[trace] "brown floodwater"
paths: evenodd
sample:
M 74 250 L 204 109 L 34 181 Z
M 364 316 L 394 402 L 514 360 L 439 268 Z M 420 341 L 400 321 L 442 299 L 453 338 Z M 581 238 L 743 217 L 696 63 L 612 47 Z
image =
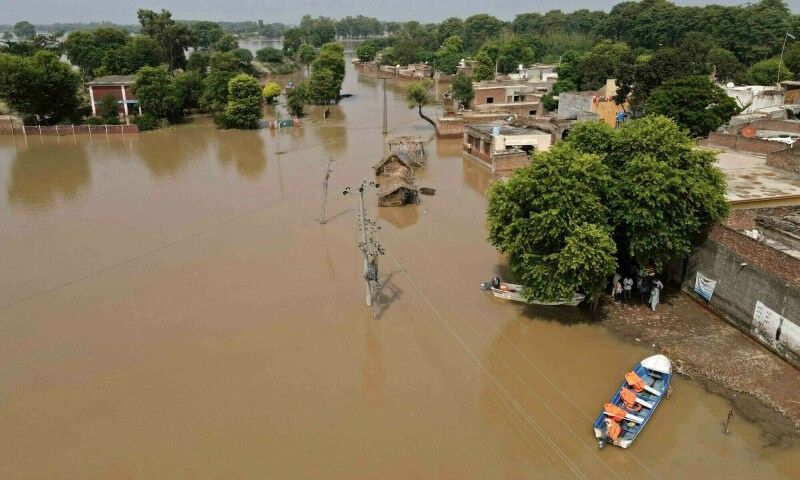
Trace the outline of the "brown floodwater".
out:
M 133 136 L 0 137 L 0 266 L 0 479 L 321 478 L 331 479 L 658 478 L 774 479 L 800 477 L 800 448 L 767 446 L 757 426 L 736 417 L 730 436 L 722 433 L 729 403 L 693 382 L 677 377 L 672 394 L 629 450 L 596 448 L 590 422 L 618 385 L 622 374 L 655 349 L 619 340 L 578 308 L 527 309 L 487 297 L 478 284 L 506 266 L 486 240 L 484 217 L 488 172 L 460 155 L 459 141 L 431 141 L 426 147 L 430 162 L 418 175 L 420 184 L 438 190 L 418 206 L 378 210 L 374 194 L 368 197 L 369 214 L 379 221 L 386 254 L 381 260 L 383 315 L 376 321 L 364 303 L 355 229 L 355 199 L 340 192 L 370 175 L 383 150 L 380 80 L 358 75 L 350 65 L 343 92 L 355 94 L 334 107 L 328 120 L 314 107 L 300 129 L 220 132 L 205 117 L 171 129 Z M 432 129 L 404 104 L 405 83 L 389 81 L 390 134 L 432 135 Z M 318 224 L 323 172 L 329 155 L 335 159 L 325 225 Z

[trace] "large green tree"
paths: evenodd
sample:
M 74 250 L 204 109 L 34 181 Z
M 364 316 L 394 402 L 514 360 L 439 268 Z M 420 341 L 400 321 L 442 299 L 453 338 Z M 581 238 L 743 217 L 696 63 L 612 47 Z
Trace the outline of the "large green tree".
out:
M 79 105 L 78 94 L 79 79 L 67 63 L 61 62 L 54 53 L 46 51 L 40 51 L 29 57 L 23 57 L 7 54 L 0 54 L 0 98 L 13 110 L 32 121 L 45 124 L 53 124 L 74 116 Z
M 163 9 L 159 12 L 143 9 L 137 11 L 142 33 L 151 37 L 161 45 L 162 55 L 170 69 L 184 68 L 186 64 L 185 52 L 192 44 L 192 34 L 187 26 L 174 21 L 170 12 Z
M 725 218 L 729 208 L 724 196 L 725 188 L 724 175 L 714 166 L 715 154 L 708 150 L 699 150 L 683 129 L 664 116 L 649 116 L 628 122 L 616 130 L 600 122 L 581 122 L 573 128 L 567 141 L 556 144 L 550 151 L 534 155 L 531 165 L 519 170 L 506 182 L 498 182 L 490 188 L 488 215 L 490 242 L 507 255 L 513 272 L 528 288 L 522 293 L 530 298 L 551 299 L 568 297 L 575 290 L 597 295 L 616 267 L 615 255 L 638 260 L 643 265 L 654 263 L 659 269 L 674 259 L 687 257 L 713 224 Z
M 223 36 L 224 32 L 220 25 L 218 23 L 209 21 L 198 21 L 191 25 L 190 30 L 192 41 L 192 46 L 197 50 L 202 50 L 206 51 L 211 49 L 212 45 L 216 42 Z
M 240 73 L 245 73 L 245 69 L 238 58 L 230 52 L 214 52 L 211 57 L 209 71 L 204 81 L 204 92 L 201 101 L 201 105 L 209 110 L 218 111 L 223 109 L 227 103 L 228 89 L 228 83 L 235 76 Z
M 315 60 L 312 62 L 312 78 L 316 72 L 325 71 L 330 72 L 330 75 L 317 75 L 314 82 L 310 82 L 309 87 L 309 91 L 320 92 L 335 92 L 335 96 L 330 99 L 338 101 L 341 88 L 345 75 L 344 50 L 341 44 L 336 42 L 332 42 L 323 45 L 320 49 Z M 309 92 L 309 100 L 316 101 L 320 99 Z
M 778 81 L 791 80 L 794 78 L 794 74 L 783 64 L 780 69 L 780 79 L 778 72 L 779 72 L 780 58 L 771 58 L 758 62 L 751 66 L 747 73 L 747 79 L 751 84 L 758 85 L 775 85 Z
M 465 56 L 463 42 L 460 36 L 455 35 L 447 38 L 436 52 L 435 63 L 436 70 L 440 71 L 446 74 L 455 74 L 460 61 Z
M 218 123 L 225 128 L 248 129 L 258 128 L 258 122 L 261 117 L 261 104 L 262 98 L 260 85 L 257 79 L 247 74 L 238 74 L 229 81 L 228 88 L 228 102 L 223 115 L 218 119 Z
M 611 177 L 600 156 L 580 152 L 568 143 L 559 143 L 547 152 L 534 154 L 530 165 L 517 171 L 508 181 L 494 183 L 489 191 L 488 221 L 490 242 L 501 252 L 506 254 L 513 272 L 526 287 L 522 292 L 528 299 L 551 300 L 570 298 L 576 290 L 596 295 L 616 268 L 616 245 L 612 238 L 613 230 L 609 222 L 610 213 L 605 203 L 611 183 Z
M 605 204 L 610 206 L 612 222 L 619 251 L 637 260 L 643 265 L 652 262 L 660 268 L 675 258 L 684 258 L 691 254 L 693 247 L 699 244 L 710 227 L 726 217 L 729 209 L 725 196 L 725 182 L 723 174 L 714 164 L 716 155 L 713 151 L 699 149 L 685 131 L 672 120 L 664 116 L 652 115 L 640 119 L 627 122 L 617 131 L 596 121 L 579 124 L 571 130 L 568 142 L 580 151 L 600 155 L 613 177 L 613 184 Z
M 182 94 L 166 66 L 162 65 L 158 67 L 142 67 L 137 74 L 133 87 L 133 92 L 139 102 L 143 112 L 154 117 L 166 119 L 171 122 L 179 121 L 183 114 L 183 103 Z
M 646 110 L 648 114 L 665 116 L 671 118 L 680 126 L 687 129 L 693 137 L 707 136 L 709 132 L 718 128 L 729 121 L 731 117 L 737 114 L 740 110 L 735 101 L 725 93 L 723 89 L 713 83 L 706 76 L 690 76 L 665 82 L 653 92 L 647 103 Z
M 469 52 L 476 52 L 486 41 L 499 35 L 502 31 L 504 24 L 502 21 L 488 14 L 479 14 L 468 17 L 463 24 L 463 36 L 465 49 Z
M 471 77 L 462 74 L 458 74 L 453 81 L 452 86 L 452 98 L 465 108 L 469 108 L 474 98 L 474 91 Z

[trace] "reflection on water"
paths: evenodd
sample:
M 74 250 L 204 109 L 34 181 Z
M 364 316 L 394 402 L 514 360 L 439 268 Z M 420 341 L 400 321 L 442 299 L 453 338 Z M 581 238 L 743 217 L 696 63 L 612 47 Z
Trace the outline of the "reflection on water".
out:
M 7 194 L 10 204 L 39 209 L 51 206 L 57 198 L 71 199 L 91 183 L 91 172 L 88 158 L 82 144 L 65 143 L 60 146 L 42 145 L 32 141 L 29 146 L 20 148 L 17 152 L 12 165 Z
M 252 180 L 258 179 L 265 170 L 267 165 L 267 160 L 261 135 L 254 135 L 250 132 L 244 131 L 230 130 L 220 132 L 216 135 L 217 143 L 218 161 L 223 165 L 235 165 L 237 172 L 243 176 Z
M 141 160 L 155 177 L 169 177 L 175 175 L 186 167 L 188 162 L 206 153 L 208 146 L 208 129 L 198 126 L 211 121 L 208 119 L 198 119 L 199 125 L 191 125 L 176 127 L 181 129 L 181 133 L 177 134 L 172 129 L 142 133 L 139 141 L 135 143 L 135 150 Z
M 462 160 L 462 165 L 463 179 L 466 184 L 481 195 L 485 195 L 487 190 L 491 183 L 491 174 L 489 170 L 475 161 L 464 157 Z
M 407 205 L 400 207 L 382 207 L 378 209 L 379 218 L 399 228 L 403 228 L 415 225 L 419 219 L 419 205 Z

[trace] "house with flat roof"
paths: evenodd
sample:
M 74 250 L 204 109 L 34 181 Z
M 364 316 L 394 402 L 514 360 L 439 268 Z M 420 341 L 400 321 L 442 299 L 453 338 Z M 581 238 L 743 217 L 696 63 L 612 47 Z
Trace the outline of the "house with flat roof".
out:
M 612 126 L 617 126 L 620 118 L 624 119 L 627 108 L 627 102 L 622 105 L 617 105 L 614 98 L 618 88 L 615 79 L 608 79 L 604 87 L 596 91 L 585 91 L 563 92 L 558 95 L 558 105 L 557 118 L 567 120 L 600 120 Z
M 546 92 L 538 91 L 535 85 L 517 81 L 493 81 L 477 82 L 473 84 L 474 96 L 472 107 L 476 112 L 502 112 L 511 114 L 532 116 L 538 114 L 541 107 L 541 98 Z
M 118 106 L 118 112 L 125 116 L 142 113 L 141 107 L 131 91 L 135 80 L 135 75 L 110 75 L 97 78 L 87 84 L 89 88 L 89 93 L 93 117 L 97 115 L 97 106 L 103 97 L 110 95 L 116 98 Z
M 507 177 L 517 169 L 530 164 L 530 153 L 538 151 L 548 151 L 552 143 L 552 134 L 543 130 L 530 126 L 523 127 L 499 124 L 473 124 L 466 125 L 463 140 L 463 150 L 466 156 L 489 168 L 495 177 Z

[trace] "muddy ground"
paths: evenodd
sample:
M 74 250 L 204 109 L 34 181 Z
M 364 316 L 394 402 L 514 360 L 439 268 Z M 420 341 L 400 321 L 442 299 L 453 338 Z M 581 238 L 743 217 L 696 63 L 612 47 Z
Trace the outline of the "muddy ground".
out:
M 761 426 L 765 440 L 769 445 L 790 445 L 800 440 L 800 372 L 692 299 L 687 293 L 674 293 L 666 295 L 665 300 L 654 312 L 640 302 L 614 303 L 609 300 L 605 305 L 604 322 L 611 330 L 631 340 L 653 346 L 673 359 L 678 374 L 698 380 L 710 392 L 724 396 L 731 402 L 736 413 Z M 732 424 L 734 429 L 736 421 L 734 417 Z

